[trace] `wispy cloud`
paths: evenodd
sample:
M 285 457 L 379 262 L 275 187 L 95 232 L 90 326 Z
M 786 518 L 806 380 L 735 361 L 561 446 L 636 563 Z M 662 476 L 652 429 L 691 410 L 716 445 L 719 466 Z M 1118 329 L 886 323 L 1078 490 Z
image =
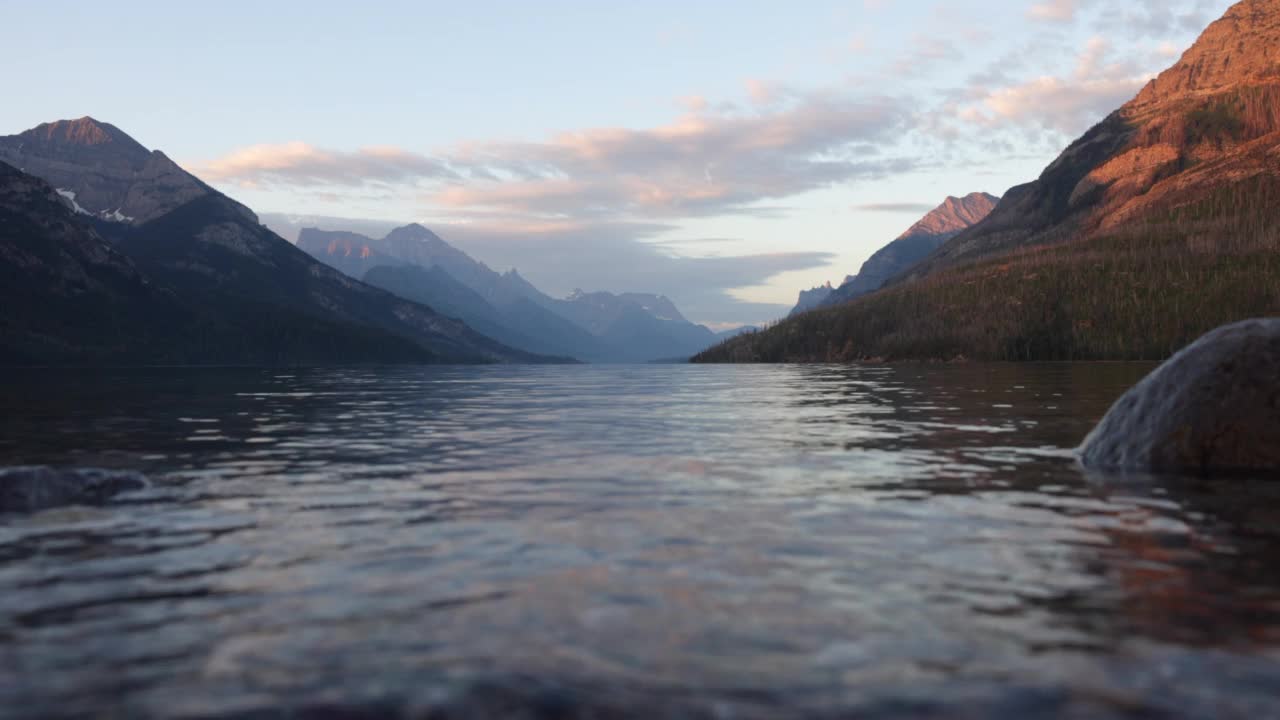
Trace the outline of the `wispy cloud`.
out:
M 932 210 L 936 207 L 937 203 L 890 202 L 892 203 L 873 203 L 854 205 L 853 209 L 866 212 L 876 212 L 895 213 L 918 214 L 926 213 Z
M 943 110 L 964 122 L 987 128 L 1051 130 L 1065 138 L 1077 135 L 1132 98 L 1152 75 L 1139 69 L 1131 58 L 1112 59 L 1112 45 L 1104 37 L 1094 36 L 1079 53 L 1073 71 L 1064 75 L 1045 75 L 1007 84 L 988 85 L 979 78 L 965 92 L 966 98 Z
M 992 158 L 1041 161 L 1131 97 L 1185 45 L 1186 37 L 1222 9 L 1223 0 L 1135 0 L 1121 4 L 1090 0 L 1026 0 L 1014 17 L 1027 32 L 1006 38 L 968 12 L 944 3 L 933 8 L 933 19 L 912 28 L 894 44 L 873 35 L 856 34 L 839 56 L 844 63 L 873 44 L 877 51 L 856 56 L 862 73 L 803 88 L 772 77 L 742 78 L 739 97 L 728 99 L 688 93 L 676 100 L 672 120 L 639 127 L 586 127 L 521 141 L 480 140 L 428 150 L 384 146 L 341 150 L 301 142 L 247 147 L 193 168 L 208 181 L 331 198 L 394 192 L 398 208 L 415 207 L 418 220 L 428 220 L 451 241 L 498 265 L 517 266 L 553 292 L 574 287 L 665 292 L 687 308 L 691 317 L 755 320 L 769 317 L 767 305 L 742 304 L 729 295 L 730 289 L 759 286 L 780 273 L 821 267 L 831 255 L 805 252 L 697 258 L 677 254 L 713 251 L 672 240 L 681 228 L 720 233 L 705 217 L 784 217 L 793 198 L 836 186 L 850 193 L 843 205 L 862 212 L 924 214 L 940 201 L 915 193 L 906 201 L 850 205 L 868 183 L 933 169 L 979 177 L 990 171 Z
M 1028 15 L 1032 20 L 1055 22 L 1066 22 L 1074 20 L 1078 7 L 1078 0 L 1046 0 L 1046 1 L 1033 4 L 1028 11 Z
M 321 149 L 301 141 L 275 145 L 255 145 L 235 151 L 228 155 L 192 168 L 209 182 L 229 182 L 248 185 L 283 184 L 298 186 L 333 185 L 356 185 L 372 182 L 392 183 L 430 178 L 437 179 L 457 179 L 458 175 L 438 159 L 409 152 L 393 147 L 369 147 L 350 152 Z
M 473 143 L 427 155 L 394 148 L 371 148 L 350 152 L 321 149 L 302 143 L 247 148 L 195 168 L 210 181 L 249 184 L 357 186 L 374 183 L 406 183 L 419 186 L 428 205 L 464 214 L 521 214 L 540 217 L 615 218 L 638 215 L 674 218 L 750 212 L 752 204 L 795 195 L 839 183 L 876 178 L 910 169 L 914 161 L 884 156 L 878 145 L 908 130 L 913 116 L 908 101 L 885 97 L 856 97 L 833 91 L 801 93 L 763 83 L 751 84 L 751 106 L 710 109 L 703 100 L 688 103 L 689 111 L 672 123 L 647 129 L 597 128 L 562 133 L 540 142 Z

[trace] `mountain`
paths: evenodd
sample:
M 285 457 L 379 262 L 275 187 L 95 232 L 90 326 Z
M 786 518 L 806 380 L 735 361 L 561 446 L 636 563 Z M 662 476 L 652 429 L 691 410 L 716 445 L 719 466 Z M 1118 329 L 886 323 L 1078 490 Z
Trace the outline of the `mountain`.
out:
M 829 281 L 823 285 L 807 290 L 800 291 L 796 305 L 791 311 L 787 317 L 794 316 L 818 307 L 829 297 L 834 289 Z
M 889 280 L 908 270 L 955 236 L 986 218 L 1000 199 L 987 193 L 970 193 L 961 198 L 951 196 L 893 241 L 873 254 L 862 266 L 857 274 L 846 278 L 839 288 L 829 294 L 819 303 L 823 306 L 838 305 L 881 288 Z
M 477 292 L 456 280 L 439 266 L 424 267 L 404 264 L 374 267 L 365 274 L 364 281 L 406 299 L 427 305 L 450 317 L 458 318 L 476 330 L 505 344 L 532 352 L 576 358 L 592 362 L 610 359 L 613 350 L 586 331 L 525 298 L 518 298 L 498 309 Z
M 1033 182 L 1011 190 L 986 221 L 951 240 L 911 274 L 916 277 L 1014 249 L 1102 234 L 1151 220 L 1217 192 L 1248 192 L 1247 183 L 1277 175 L 1276 134 L 1280 129 L 1280 0 L 1245 0 L 1231 7 L 1221 19 L 1213 23 L 1179 61 L 1147 84 L 1136 97 L 1079 138 Z
M 83 216 L 67 207 L 61 195 L 43 181 L 0 162 L 0 307 L 0 365 L 90 364 L 267 364 L 294 357 L 322 358 L 331 362 L 430 361 L 434 355 L 404 338 L 320 319 L 278 312 L 255 315 L 231 313 L 191 303 L 177 291 L 148 277 L 129 257 L 99 235 Z
M 960 233 L 874 294 L 793 318 L 767 330 L 728 341 L 698 358 L 705 361 L 839 361 L 901 358 L 1018 360 L 1127 359 L 1160 360 L 1215 327 L 1247 318 L 1280 315 L 1280 0 L 1245 0 L 1229 8 L 1173 66 L 1148 83 L 1139 94 L 1072 143 L 1035 181 L 1010 190 L 984 220 Z
M 352 232 L 335 232 L 309 228 L 302 229 L 298 237 L 297 246 L 313 256 L 353 277 L 362 278 L 370 269 L 381 266 L 412 265 L 422 267 L 438 267 L 498 308 L 525 299 L 531 299 L 540 304 L 551 303 L 552 299 L 539 291 L 521 277 L 515 270 L 500 274 L 454 247 L 424 226 L 415 223 L 392 229 L 384 238 L 376 239 Z
M 369 270 L 379 267 L 397 267 L 409 265 L 406 261 L 395 257 L 378 246 L 378 242 L 354 232 L 328 231 L 305 227 L 299 235 L 296 245 L 312 256 L 354 278 L 363 278 Z
M 500 274 L 454 247 L 420 224 L 412 224 L 391 230 L 384 238 L 376 239 L 353 233 L 304 228 L 298 235 L 298 247 L 347 274 L 411 300 L 426 303 L 460 319 L 507 344 L 533 352 L 559 354 L 596 362 L 642 362 L 661 358 L 687 357 L 713 344 L 717 338 L 708 328 L 689 322 L 666 296 L 641 293 L 576 292 L 564 300 L 546 295 L 513 270 Z
M 82 214 L 100 219 L 139 225 L 166 214 L 199 197 L 215 194 L 213 190 L 179 167 L 160 151 L 149 151 L 116 127 L 86 117 L 76 120 L 47 123 L 17 135 L 0 138 L 0 160 L 43 179 L 54 187 L 72 209 Z M 249 218 L 252 214 L 248 209 L 236 205 Z
M 0 303 L 5 309 L 0 318 L 0 363 L 13 364 L 80 361 L 109 357 L 129 358 L 144 355 L 165 332 L 184 324 L 190 318 L 173 308 L 165 291 L 149 283 L 128 258 L 114 248 L 65 207 L 59 195 L 47 183 L 0 162 Z
M 157 152 L 151 152 L 113 126 L 84 118 L 43 125 L 20 135 L 0 138 L 5 159 L 52 185 L 66 207 L 108 240 L 149 282 L 172 293 L 176 304 L 194 311 L 209 328 L 208 337 L 230 342 L 222 346 L 201 342 L 209 352 L 188 359 L 193 362 L 291 363 L 440 361 L 479 362 L 540 360 L 532 354 L 506 347 L 435 311 L 342 276 L 260 225 L 251 211 L 200 182 Z
M 304 228 L 299 234 L 298 247 L 349 275 L 404 298 L 423 303 L 460 320 L 505 343 L 530 351 L 593 361 L 612 360 L 617 353 L 602 340 L 545 307 L 556 304 L 513 271 L 499 274 L 439 238 L 435 233 L 417 223 L 393 229 L 381 240 L 354 233 Z
M 558 313 L 590 331 L 616 349 L 619 360 L 640 361 L 690 356 L 714 344 L 716 337 L 710 329 L 687 320 L 666 296 L 637 293 L 584 292 L 578 289 L 564 300 L 555 301 L 554 307 Z

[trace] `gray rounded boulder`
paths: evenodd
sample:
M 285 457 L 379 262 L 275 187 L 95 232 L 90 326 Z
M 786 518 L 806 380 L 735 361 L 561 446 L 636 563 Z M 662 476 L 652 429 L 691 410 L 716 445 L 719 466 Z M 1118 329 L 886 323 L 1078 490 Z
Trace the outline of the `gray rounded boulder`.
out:
M 138 472 L 95 469 L 54 469 L 42 466 L 0 468 L 0 512 L 30 512 L 64 506 L 102 504 L 119 493 L 147 488 L 149 482 Z
M 1280 318 L 1250 320 L 1218 328 L 1182 350 L 1121 397 L 1085 441 L 1079 451 L 1082 463 L 1090 468 L 1161 472 L 1280 471 Z

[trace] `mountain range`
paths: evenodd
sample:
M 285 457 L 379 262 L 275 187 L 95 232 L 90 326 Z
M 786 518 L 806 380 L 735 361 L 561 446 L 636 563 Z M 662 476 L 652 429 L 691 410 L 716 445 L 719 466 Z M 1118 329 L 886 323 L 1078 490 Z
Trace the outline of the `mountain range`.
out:
M 951 196 L 915 223 L 900 236 L 877 251 L 864 263 L 857 274 L 846 277 L 838 288 L 831 288 L 830 284 L 801 292 L 797 304 L 788 316 L 791 317 L 813 309 L 841 304 L 879 289 L 887 282 L 911 268 L 956 235 L 983 220 L 1000 199 L 987 193 L 975 192 L 962 197 Z
M 380 239 L 352 232 L 305 228 L 298 234 L 297 247 L 350 276 L 437 309 L 504 343 L 533 352 L 567 356 L 595 362 L 639 362 L 692 356 L 722 338 L 707 327 L 690 322 L 665 296 L 641 293 L 575 292 L 562 300 L 543 293 L 514 270 L 499 273 L 442 240 L 438 235 L 418 223 L 396 228 Z
M 0 138 L 5 224 L 0 240 L 0 271 L 15 279 L 6 292 L 24 288 L 19 311 L 6 312 L 5 323 L 14 327 L 0 341 L 6 362 L 28 364 L 109 362 L 207 364 L 286 364 L 352 362 L 528 362 L 548 359 L 503 345 L 434 310 L 349 278 L 314 259 L 262 226 L 250 210 L 204 184 L 157 151 L 149 150 L 114 126 L 88 118 L 45 124 L 21 134 Z
M 977 192 L 961 197 L 949 196 L 942 204 L 928 213 L 900 236 L 872 255 L 855 275 L 846 277 L 842 284 L 821 302 L 820 306 L 838 305 L 879 289 L 887 282 L 910 269 L 957 235 L 985 219 L 995 207 L 1000 199 L 987 193 Z
M 1081 359 L 1160 359 L 1213 327 L 1245 317 L 1280 314 L 1280 27 L 1280 0 L 1241 0 L 1212 24 L 1175 64 L 1069 146 L 1034 180 L 996 198 L 981 192 L 949 199 L 873 256 L 840 286 L 803 291 L 791 317 L 765 331 L 716 333 L 690 321 L 665 297 L 640 293 L 581 292 L 554 299 L 514 271 L 497 273 L 418 224 L 395 228 L 379 239 L 356 233 L 306 229 L 295 246 L 262 224 L 256 214 L 115 127 L 92 118 L 48 123 L 0 140 L 0 294 L 0 364 L 282 364 L 417 362 L 645 361 L 686 357 L 724 339 L 696 359 L 747 361 L 842 361 L 873 358 L 1032 360 Z
M 1172 67 L 1155 77 L 1133 98 L 1075 141 L 1032 182 L 1010 189 L 985 218 L 950 238 L 912 266 L 887 279 L 879 290 L 840 305 L 798 315 L 765 331 L 737 338 L 698 356 L 701 361 L 840 361 L 883 358 L 1026 360 L 1091 359 L 1162 359 L 1214 327 L 1245 318 L 1280 314 L 1280 44 L 1280 0 L 1242 0 L 1209 27 Z
M 800 290 L 796 304 L 790 312 L 788 317 L 794 316 L 803 313 L 821 306 L 826 299 L 830 296 L 835 289 L 830 282 L 824 284 L 807 290 Z
M 416 223 L 397 228 L 378 240 L 354 233 L 305 229 L 295 246 L 262 225 L 253 211 L 197 179 L 158 150 L 150 150 L 113 125 L 87 117 L 44 124 L 15 136 L 0 137 L 0 276 L 9 278 L 4 293 L 8 299 L 0 361 L 10 364 L 172 363 L 177 364 L 304 364 L 366 362 L 460 362 L 643 361 L 688 357 L 725 337 L 687 320 L 666 297 L 645 294 L 577 293 L 562 300 L 545 295 L 515 271 L 496 273 Z

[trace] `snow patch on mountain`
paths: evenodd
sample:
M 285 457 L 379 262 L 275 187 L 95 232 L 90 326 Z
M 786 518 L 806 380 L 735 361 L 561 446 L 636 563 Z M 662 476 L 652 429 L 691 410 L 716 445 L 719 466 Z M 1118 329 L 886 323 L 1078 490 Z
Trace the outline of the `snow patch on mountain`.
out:
M 89 216 L 93 216 L 93 214 L 81 207 L 76 200 L 76 192 L 64 189 L 56 189 L 57 194 L 67 200 L 70 204 L 72 208 L 77 214 L 81 214 Z

